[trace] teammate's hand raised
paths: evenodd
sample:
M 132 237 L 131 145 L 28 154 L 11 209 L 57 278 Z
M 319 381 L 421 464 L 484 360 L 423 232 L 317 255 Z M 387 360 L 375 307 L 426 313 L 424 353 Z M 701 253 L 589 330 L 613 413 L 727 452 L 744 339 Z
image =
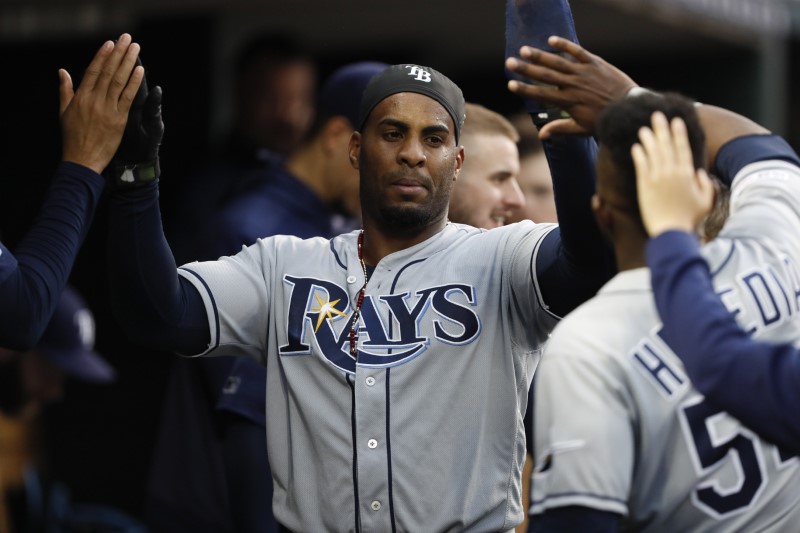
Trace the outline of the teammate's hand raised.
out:
M 695 168 L 685 123 L 679 118 L 675 118 L 669 124 L 663 112 L 655 112 L 652 118 L 652 128 L 642 127 L 639 133 L 640 143 L 632 145 L 631 152 L 636 172 L 638 197 L 642 218 L 649 235 L 654 236 L 669 230 L 695 232 L 703 218 L 708 215 L 714 204 L 715 187 L 705 170 Z
M 541 139 L 557 133 L 576 134 L 591 134 L 602 110 L 611 102 L 625 97 L 629 90 L 637 85 L 633 80 L 620 70 L 572 41 L 552 35 L 548 40 L 548 44 L 560 53 L 554 53 L 524 45 L 520 50 L 521 60 L 513 57 L 506 60 L 506 68 L 523 77 L 531 79 L 535 83 L 526 83 L 514 80 L 508 82 L 509 90 L 521 97 L 541 101 L 566 111 L 571 118 L 554 120 L 543 127 L 539 132 Z
M 62 160 L 81 164 L 99 173 L 106 167 L 119 146 L 133 100 L 144 75 L 144 68 L 134 66 L 140 49 L 138 44 L 132 43 L 130 34 L 122 34 L 116 42 L 108 41 L 101 46 L 87 69 L 78 89 L 74 91 L 72 80 L 68 72 L 62 68 L 59 72 L 60 82 L 60 110 L 63 140 Z

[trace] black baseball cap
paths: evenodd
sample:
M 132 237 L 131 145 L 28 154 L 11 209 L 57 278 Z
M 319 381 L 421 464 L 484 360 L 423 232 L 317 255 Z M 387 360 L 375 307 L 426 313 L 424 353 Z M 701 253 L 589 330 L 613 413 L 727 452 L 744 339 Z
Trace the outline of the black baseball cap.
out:
M 384 99 L 394 94 L 405 92 L 411 92 L 425 95 L 439 102 L 452 117 L 455 127 L 455 139 L 457 144 L 460 136 L 460 131 L 465 119 L 465 102 L 461 89 L 447 77 L 432 68 L 411 64 L 400 64 L 391 66 L 373 77 L 364 92 L 359 111 L 358 130 L 362 129 L 369 115 L 376 105 Z
M 63 292 L 54 314 L 36 347 L 37 351 L 46 359 L 62 370 L 66 374 L 84 381 L 99 383 L 112 382 L 115 378 L 115 371 L 100 355 L 93 351 L 95 336 L 95 324 L 93 315 L 82 298 L 75 289 L 68 286 Z

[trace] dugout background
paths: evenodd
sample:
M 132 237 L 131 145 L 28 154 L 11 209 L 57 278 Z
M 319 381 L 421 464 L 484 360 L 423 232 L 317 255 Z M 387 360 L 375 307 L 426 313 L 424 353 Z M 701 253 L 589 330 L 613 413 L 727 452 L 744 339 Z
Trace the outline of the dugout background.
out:
M 364 59 L 427 64 L 445 73 L 461 86 L 467 99 L 506 114 L 521 109 L 520 101 L 504 89 L 504 3 L 500 0 L 410 0 L 392 3 L 370 0 L 327 1 L 163 0 L 0 0 L 0 235 L 11 249 L 33 220 L 60 157 L 57 68 L 66 67 L 76 80 L 102 42 L 128 30 L 140 44 L 150 83 L 162 85 L 166 132 L 162 148 L 162 211 L 166 214 L 183 186 L 183 172 L 200 164 L 211 143 L 228 125 L 230 61 L 238 46 L 252 34 L 273 29 L 296 33 L 316 55 L 324 75 L 342 63 Z M 624 70 L 643 86 L 677 90 L 703 101 L 735 109 L 784 135 L 800 151 L 800 105 L 791 98 L 800 84 L 800 2 L 793 0 L 571 0 L 581 44 Z M 123 339 L 108 307 L 105 258 L 107 202 L 103 200 L 70 281 L 85 295 L 97 319 L 97 348 L 118 371 L 119 381 L 111 388 L 69 383 L 65 402 L 48 410 L 55 476 L 67 482 L 76 501 L 112 504 L 137 516 L 142 510 L 144 488 L 171 355 L 142 349 Z M 92 461 L 74 461 L 75 453 Z

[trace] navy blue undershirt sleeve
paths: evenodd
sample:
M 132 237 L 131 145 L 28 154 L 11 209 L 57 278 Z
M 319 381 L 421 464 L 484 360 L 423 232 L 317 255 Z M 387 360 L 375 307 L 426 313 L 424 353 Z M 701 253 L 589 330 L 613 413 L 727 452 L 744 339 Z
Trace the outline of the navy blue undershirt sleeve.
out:
M 568 506 L 551 509 L 542 514 L 530 516 L 528 533 L 582 533 L 586 532 L 597 533 L 616 533 L 620 531 L 621 518 L 619 514 L 582 507 L 574 506 Z
M 58 168 L 36 220 L 16 247 L 12 256 L 10 250 L 4 249 L 0 277 L 0 345 L 17 350 L 27 350 L 36 343 L 48 324 L 68 279 L 76 257 L 90 225 L 104 185 L 104 179 L 92 170 L 74 163 L 62 162 Z
M 552 177 L 559 228 L 548 235 L 543 242 L 537 255 L 535 270 L 544 301 L 550 311 L 562 317 L 595 294 L 602 284 L 613 275 L 615 268 L 612 249 L 602 235 L 592 213 L 591 199 L 595 191 L 595 163 L 597 147 L 593 137 L 557 136 L 543 142 Z
M 783 160 L 800 166 L 800 160 L 795 152 L 785 139 L 779 136 L 770 134 L 757 134 L 738 137 L 723 145 L 718 152 L 715 163 L 715 175 L 729 186 L 739 171 L 747 165 L 758 161 L 769 160 Z
M 714 291 L 708 267 L 700 253 L 696 237 L 685 232 L 671 231 L 649 240 L 646 250 L 657 308 L 665 326 L 661 335 L 683 362 L 688 375 L 697 389 L 711 402 L 740 420 L 745 425 L 766 439 L 794 454 L 800 454 L 800 420 L 795 409 L 800 409 L 800 352 L 790 344 L 772 344 L 754 341 L 738 325 Z
M 210 332 L 204 304 L 198 290 L 187 280 L 177 275 L 176 264 L 163 232 L 159 207 L 158 181 L 145 186 L 117 191 L 111 197 L 109 229 L 109 275 L 113 310 L 126 334 L 137 343 L 154 348 L 186 354 L 196 354 L 205 351 L 210 341 Z

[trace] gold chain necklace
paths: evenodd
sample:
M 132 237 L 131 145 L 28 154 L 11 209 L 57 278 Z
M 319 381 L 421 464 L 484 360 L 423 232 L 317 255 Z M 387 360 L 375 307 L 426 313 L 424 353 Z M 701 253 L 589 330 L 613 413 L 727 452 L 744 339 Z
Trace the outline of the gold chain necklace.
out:
M 357 360 L 357 346 L 358 324 L 360 317 L 361 309 L 368 281 L 368 275 L 366 266 L 363 257 L 363 237 L 364 233 L 361 229 L 357 243 L 357 250 L 358 256 L 364 277 L 364 283 L 359 292 L 354 313 L 349 337 L 350 339 L 350 353 L 353 358 Z

